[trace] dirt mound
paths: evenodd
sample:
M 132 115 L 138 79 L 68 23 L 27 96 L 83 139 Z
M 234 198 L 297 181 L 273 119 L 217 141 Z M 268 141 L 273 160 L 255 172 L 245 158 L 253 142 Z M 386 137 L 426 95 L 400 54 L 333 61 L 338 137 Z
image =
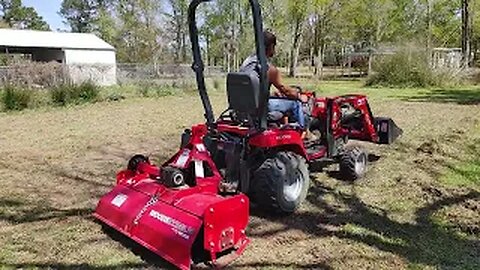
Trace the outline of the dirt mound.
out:
M 421 144 L 416 150 L 417 152 L 432 155 L 436 153 L 441 154 L 443 153 L 442 148 L 438 140 L 434 139 L 430 139 L 430 140 Z

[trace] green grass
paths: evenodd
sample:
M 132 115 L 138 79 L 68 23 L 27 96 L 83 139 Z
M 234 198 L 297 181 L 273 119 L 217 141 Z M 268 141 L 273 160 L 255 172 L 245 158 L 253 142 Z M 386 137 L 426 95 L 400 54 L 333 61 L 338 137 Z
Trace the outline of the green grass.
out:
M 480 186 L 480 159 L 476 159 L 459 165 L 454 166 L 448 171 L 446 175 L 441 178 L 442 181 L 448 185 L 455 186 L 471 187 L 476 186 Z
M 352 94 L 363 94 L 372 99 L 399 99 L 407 101 L 434 102 L 453 102 L 461 104 L 480 104 L 480 85 L 465 85 L 457 87 L 449 87 L 441 88 L 437 87 L 425 88 L 415 88 L 379 87 L 365 87 L 365 80 L 335 81 L 320 81 L 316 82 L 308 79 L 297 79 L 287 78 L 285 83 L 290 84 L 301 85 L 304 89 L 317 92 L 318 95 L 330 96 Z
M 309 79 L 298 79 L 286 78 L 286 84 L 295 85 L 301 85 L 306 91 L 314 91 L 320 96 L 332 96 L 352 94 L 363 94 L 374 100 L 400 100 L 416 102 L 431 102 L 467 104 L 480 104 L 480 86 L 465 86 L 458 88 L 399 88 L 377 87 L 365 87 L 365 80 L 325 81 L 317 81 Z M 32 91 L 26 107 L 31 108 L 47 107 L 53 104 L 76 104 L 91 100 L 98 101 L 119 101 L 132 98 L 160 98 L 165 96 L 197 95 L 196 87 L 192 81 L 178 83 L 148 82 L 137 84 L 127 84 L 108 87 L 102 87 L 96 90 L 87 84 L 77 87 L 64 86 L 55 88 L 48 95 L 48 91 L 36 90 Z M 225 78 L 214 78 L 206 80 L 208 92 L 212 95 L 225 94 Z M 1 103 L 6 102 L 10 105 L 3 104 L 0 108 L 2 111 L 9 108 L 25 109 L 25 102 L 15 102 L 10 98 Z M 0 95 L 5 98 L 4 91 L 0 90 Z
M 466 148 L 466 154 L 464 159 L 458 162 L 451 164 L 448 169 L 446 173 L 441 177 L 441 181 L 446 184 L 451 186 L 470 187 L 480 187 L 480 155 L 479 157 L 480 149 L 480 139 L 475 139 L 472 144 L 468 145 Z M 475 130 L 477 136 L 480 136 L 480 124 Z

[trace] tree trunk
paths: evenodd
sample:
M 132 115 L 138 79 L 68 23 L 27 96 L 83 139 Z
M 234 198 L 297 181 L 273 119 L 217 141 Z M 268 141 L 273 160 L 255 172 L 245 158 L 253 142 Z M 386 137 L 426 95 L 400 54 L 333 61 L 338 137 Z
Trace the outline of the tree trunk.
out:
M 187 59 L 187 51 L 186 47 L 187 49 L 186 40 L 186 35 L 184 34 L 182 34 L 182 46 L 181 53 L 182 51 L 181 55 L 182 55 L 181 59 L 181 63 L 185 63 Z
M 310 60 L 309 71 L 312 72 L 312 68 L 315 64 L 314 53 L 314 47 L 312 46 L 310 47 L 309 58 Z
M 294 34 L 293 46 L 292 46 L 290 54 L 290 65 L 289 76 L 292 77 L 296 77 L 296 70 L 298 63 L 298 59 L 302 33 L 302 24 L 301 20 L 297 20 L 295 27 Z
M 470 35 L 471 31 L 470 29 L 471 25 L 470 23 L 471 21 L 469 15 L 469 0 L 462 0 L 462 46 L 463 60 L 463 64 L 464 68 L 468 68 L 470 63 L 471 51 L 471 42 Z
M 208 34 L 206 36 L 206 57 L 205 55 L 206 63 L 207 68 L 210 64 L 210 38 Z
M 314 71 L 315 78 L 320 79 L 320 80 L 323 79 L 324 58 L 325 48 L 325 43 L 323 39 L 321 39 L 320 43 L 315 49 L 316 52 L 315 57 L 315 73 Z
M 322 77 L 324 75 L 322 74 L 321 74 L 323 70 L 323 54 L 324 38 L 322 37 L 323 31 L 323 24 L 324 22 L 320 15 L 317 14 L 316 19 L 314 33 L 314 56 L 315 62 L 314 77 L 318 79 Z
M 427 0 L 427 48 L 428 52 L 431 52 L 432 46 L 432 32 L 433 28 L 432 17 L 433 0 Z
M 181 60 L 180 58 L 181 46 L 182 48 L 181 40 L 182 36 L 181 25 L 180 17 L 177 11 L 174 9 L 173 13 L 175 20 L 175 29 L 176 33 L 175 42 L 175 63 L 179 64 Z
M 184 63 L 187 61 L 187 40 L 186 19 L 185 19 L 187 16 L 186 11 L 182 5 L 180 8 L 181 10 L 180 15 L 181 13 L 181 17 L 180 19 L 181 23 L 179 27 L 181 35 L 182 41 L 182 57 L 181 62 Z
M 373 61 L 373 51 L 371 50 L 369 51 L 368 64 L 368 75 L 371 75 L 372 73 L 372 69 L 373 69 L 372 65 Z
M 320 72 L 319 73 L 319 77 L 317 77 L 321 80 L 323 80 L 324 74 L 324 62 L 325 46 L 326 48 L 325 43 L 323 39 L 322 40 L 320 47 L 320 53 L 319 57 L 318 66 Z

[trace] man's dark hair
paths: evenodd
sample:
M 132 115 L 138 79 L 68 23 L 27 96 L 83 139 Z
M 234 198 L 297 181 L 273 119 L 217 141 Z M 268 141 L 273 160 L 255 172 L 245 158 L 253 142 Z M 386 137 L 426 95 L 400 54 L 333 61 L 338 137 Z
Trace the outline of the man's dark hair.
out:
M 271 32 L 267 30 L 265 31 L 264 32 L 264 39 L 265 47 L 268 48 L 272 45 L 276 45 L 277 41 L 275 34 L 271 33 Z

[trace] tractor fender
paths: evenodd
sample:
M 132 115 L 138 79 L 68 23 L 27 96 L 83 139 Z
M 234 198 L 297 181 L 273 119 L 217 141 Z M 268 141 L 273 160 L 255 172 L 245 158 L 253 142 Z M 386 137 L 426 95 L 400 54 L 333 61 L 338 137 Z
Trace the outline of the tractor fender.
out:
M 308 159 L 307 153 L 302 140 L 301 134 L 298 130 L 286 129 L 275 129 L 271 130 L 268 130 L 253 136 L 249 139 L 249 145 L 260 148 L 271 148 L 291 151 L 303 157 Z

